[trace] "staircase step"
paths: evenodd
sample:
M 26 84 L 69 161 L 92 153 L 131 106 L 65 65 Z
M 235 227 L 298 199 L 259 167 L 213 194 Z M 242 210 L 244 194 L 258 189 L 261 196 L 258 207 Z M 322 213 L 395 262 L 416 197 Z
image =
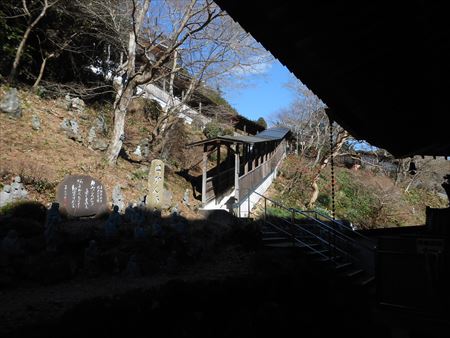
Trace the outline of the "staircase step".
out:
M 375 280 L 375 276 L 370 276 L 366 278 L 365 278 L 357 283 L 359 284 L 357 285 L 366 286 L 372 284 Z
M 272 231 L 274 232 L 262 232 L 261 234 L 263 238 L 278 237 L 283 236 L 278 232 Z
M 364 272 L 364 270 L 360 269 L 356 270 L 354 270 L 347 273 L 345 274 L 349 277 L 354 277 Z
M 335 267 L 336 270 L 340 270 L 353 265 L 353 263 L 351 262 L 348 262 L 340 264 Z
M 316 251 L 312 251 L 305 253 L 308 255 L 316 255 L 328 253 L 328 250 L 318 250 Z
M 342 257 L 340 256 L 336 256 L 334 257 L 326 257 L 326 258 L 324 257 L 316 259 L 315 260 L 315 261 L 322 262 L 326 262 L 326 263 L 330 262 L 334 262 Z
M 293 243 L 289 241 L 290 242 L 285 241 L 287 242 L 270 243 L 264 245 L 265 247 L 282 248 L 290 247 L 294 247 Z
M 290 240 L 286 237 L 264 237 L 261 239 L 265 242 L 284 241 Z
M 299 243 L 295 245 L 299 248 L 311 248 L 320 247 L 320 244 L 316 243 L 306 244 L 304 243 L 302 244 Z

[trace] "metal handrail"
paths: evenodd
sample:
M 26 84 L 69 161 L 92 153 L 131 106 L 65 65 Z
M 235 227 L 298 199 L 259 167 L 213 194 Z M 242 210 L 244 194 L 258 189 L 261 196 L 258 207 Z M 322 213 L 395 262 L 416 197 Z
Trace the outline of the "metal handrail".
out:
M 338 230 L 319 220 L 318 219 L 308 215 L 304 212 L 300 210 L 293 208 L 291 208 L 291 210 L 304 216 L 310 219 L 324 227 L 330 231 L 338 235 L 343 239 L 345 239 L 353 243 L 358 243 L 356 244 L 364 246 L 367 248 L 373 250 L 375 250 L 376 246 L 375 245 L 371 246 L 363 242 L 360 242 Z M 363 239 L 365 239 L 371 241 L 370 239 L 362 235 Z
M 253 193 L 288 211 L 292 211 L 302 215 L 307 218 L 312 220 L 333 232 L 340 235 L 343 238 L 350 241 L 366 247 L 373 250 L 376 248 L 375 245 L 372 247 L 363 242 L 363 243 L 355 241 L 355 239 L 349 236 L 321 221 L 307 214 L 313 212 L 320 214 L 322 217 L 322 214 L 318 212 L 314 211 L 304 211 L 294 208 L 289 208 L 284 206 L 280 203 L 269 198 L 255 191 Z M 365 236 L 355 232 L 359 237 L 366 240 L 371 241 L 371 239 Z M 333 221 L 339 225 L 342 225 L 335 220 Z M 248 193 L 247 198 L 252 194 Z M 332 219 L 328 217 L 324 218 L 328 218 L 332 221 L 334 220 Z
M 319 215 L 340 226 L 345 226 L 337 220 L 336 220 L 329 216 L 319 211 L 313 210 L 299 210 L 295 208 L 292 208 L 292 209 L 300 211 L 304 213 L 314 213 Z M 359 237 L 366 240 L 371 241 L 371 239 L 369 237 L 365 236 L 358 232 L 354 231 L 353 233 L 358 237 Z
M 366 252 L 374 254 L 376 250 L 376 245 L 372 246 L 349 236 L 330 225 L 310 215 L 313 211 L 304 211 L 293 208 L 289 208 L 283 205 L 279 202 L 265 196 L 257 192 L 248 190 L 247 197 L 250 202 L 250 195 L 255 194 L 264 199 L 264 221 L 279 231 L 292 238 L 293 243 L 299 243 L 303 246 L 307 246 L 313 252 L 337 264 L 335 259 L 338 255 L 342 255 L 348 261 L 354 262 L 357 265 L 363 264 L 365 270 L 371 273 L 374 273 L 372 265 L 367 265 L 363 257 L 356 254 L 355 256 L 354 248 L 358 248 L 366 250 Z M 283 209 L 291 213 L 291 221 L 283 217 L 279 218 L 291 226 L 290 232 L 277 226 L 268 220 L 267 210 L 267 201 L 269 201 L 274 205 Z M 326 255 L 312 247 L 312 246 L 296 237 L 294 228 L 299 230 L 304 234 L 312 237 L 322 245 L 328 247 L 328 255 Z M 295 215 L 300 215 L 308 219 L 313 221 L 313 223 L 303 224 L 296 224 L 296 219 Z M 318 230 L 320 234 L 314 233 L 311 226 Z M 360 238 L 366 240 L 371 240 L 361 234 Z M 252 213 L 249 204 L 248 217 Z M 317 212 L 316 217 L 323 214 Z M 327 219 L 332 219 L 323 215 Z M 334 223 L 340 224 L 334 220 Z M 325 230 L 325 234 L 321 233 Z
M 333 248 L 333 249 L 346 256 L 349 257 L 357 258 L 355 256 L 324 239 L 320 236 L 314 233 L 302 226 L 298 224 L 293 223 L 288 220 L 284 218 L 280 219 L 291 225 L 292 225 L 315 238 L 324 244 L 328 246 Z M 281 231 L 281 228 L 266 220 L 266 224 L 267 223 L 274 227 L 278 230 L 288 235 L 292 235 L 290 233 L 283 229 Z M 295 239 L 295 240 L 307 246 L 312 250 L 316 252 L 319 252 L 316 250 L 306 243 L 296 238 Z
M 326 258 L 328 257 L 322 253 L 321 253 L 309 244 L 304 242 L 299 239 L 294 237 L 293 239 L 297 242 L 307 247 L 316 253 Z M 265 222 L 267 223 L 279 231 L 289 236 L 293 235 L 292 234 L 276 225 L 266 220 Z M 325 242 L 323 243 L 328 244 L 323 239 L 316 235 L 312 233 L 310 234 L 315 237 L 319 240 Z M 292 224 L 292 223 L 284 219 L 283 220 L 290 224 Z M 305 229 L 301 229 L 303 230 L 309 233 L 309 231 Z

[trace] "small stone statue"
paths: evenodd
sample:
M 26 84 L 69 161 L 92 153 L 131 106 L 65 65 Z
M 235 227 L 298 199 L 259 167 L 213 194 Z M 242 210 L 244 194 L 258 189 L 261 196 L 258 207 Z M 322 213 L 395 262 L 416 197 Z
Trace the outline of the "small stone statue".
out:
M 116 274 L 120 273 L 120 264 L 119 260 L 117 256 L 114 256 L 113 265 L 113 273 Z
M 448 197 L 449 205 L 450 207 L 450 174 L 448 174 L 443 177 L 444 178 L 444 182 L 442 183 L 442 187 L 443 187 Z
M 141 274 L 140 268 L 137 261 L 137 256 L 134 254 L 130 256 L 126 269 L 126 276 L 131 277 L 139 277 Z
M 60 223 L 61 221 L 61 216 L 59 212 L 59 203 L 55 202 L 53 202 L 51 206 L 50 210 L 48 210 L 47 215 L 45 226 L 45 229 L 56 225 Z
M 23 186 L 22 181 L 21 183 L 21 178 L 20 176 L 16 176 L 14 179 L 12 184 L 11 185 L 11 195 L 12 199 L 17 200 L 21 199 L 25 199 L 27 197 L 28 193 Z
M 2 207 L 9 203 L 12 200 L 11 187 L 10 185 L 5 185 L 0 193 L 0 207 Z
M 17 232 L 13 229 L 8 231 L 8 233 L 6 237 L 2 240 L 2 244 L 1 246 L 2 252 L 8 255 L 14 256 L 23 254 L 23 250 L 22 250 L 19 242 L 19 238 Z
M 40 130 L 41 125 L 40 121 L 39 116 L 38 116 L 34 114 L 32 117 L 32 128 L 37 131 Z
M 61 217 L 59 213 L 59 203 L 54 202 L 51 207 L 47 214 L 47 217 L 45 225 L 44 236 L 46 241 L 47 247 L 47 251 L 51 252 L 55 252 L 57 249 L 57 233 L 59 224 L 61 220 Z
M 189 189 L 186 189 L 183 196 L 183 204 L 188 207 L 190 206 L 189 197 L 190 193 L 189 195 Z
M 175 273 L 177 269 L 178 265 L 177 252 L 173 250 L 167 259 L 166 262 L 167 267 L 167 271 L 170 273 Z
M 159 237 L 163 235 L 163 231 L 160 224 L 158 223 L 154 223 L 153 226 L 153 230 L 152 228 L 153 232 L 152 230 L 153 235 Z
M 178 233 L 182 235 L 186 235 L 187 231 L 187 220 L 183 218 L 182 218 L 175 224 L 175 228 Z
M 113 209 L 113 211 L 109 216 L 107 221 L 105 225 L 105 233 L 107 237 L 111 237 L 116 236 L 118 232 L 118 228 L 120 224 L 120 220 L 119 207 L 115 205 Z
M 90 240 L 88 247 L 85 250 L 85 258 L 87 258 L 92 259 L 97 257 L 98 253 L 98 249 L 97 244 L 95 240 Z
M 141 208 L 145 208 L 146 207 L 147 195 L 144 195 L 142 196 L 138 199 L 137 206 Z
M 142 225 L 138 225 L 134 230 L 134 239 L 139 240 L 145 240 L 146 238 L 146 233 L 144 227 Z
M 178 208 L 178 204 L 173 207 L 172 206 L 171 213 L 172 222 L 176 222 L 178 220 L 179 212 Z
M 120 185 L 116 185 L 113 190 L 112 197 L 113 205 L 118 206 L 119 210 L 119 212 L 123 212 L 125 207 L 125 204 L 121 189 Z
M 127 222 L 132 223 L 134 219 L 135 215 L 135 211 L 132 203 L 129 203 L 125 210 L 124 216 L 126 221 Z
M 90 240 L 89 245 L 85 250 L 84 255 L 84 264 L 86 271 L 90 274 L 94 273 L 95 272 L 98 255 L 98 249 L 97 244 L 95 240 Z
M 92 144 L 96 139 L 96 130 L 95 126 L 94 126 L 90 128 L 88 135 L 88 144 Z
M 145 215 L 143 209 L 139 207 L 135 207 L 134 210 L 134 216 L 133 223 L 137 224 L 138 225 L 142 225 L 145 221 Z

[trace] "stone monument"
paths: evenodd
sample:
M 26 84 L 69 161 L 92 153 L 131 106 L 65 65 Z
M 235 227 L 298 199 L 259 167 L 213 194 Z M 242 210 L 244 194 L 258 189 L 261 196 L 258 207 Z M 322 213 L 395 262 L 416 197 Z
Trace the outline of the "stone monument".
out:
M 120 185 L 115 185 L 117 186 L 114 186 L 112 194 L 112 201 L 113 205 L 118 206 L 119 210 L 120 213 L 124 212 L 125 206 L 125 204 Z
M 149 193 L 147 196 L 147 203 L 150 209 L 161 209 L 162 204 L 163 200 L 164 182 L 164 162 L 158 159 L 156 159 L 151 162 L 151 167 L 149 172 L 148 181 L 148 185 Z
M 98 180 L 86 175 L 69 175 L 58 185 L 56 197 L 59 204 L 61 212 L 64 212 L 71 216 L 77 217 L 86 216 L 92 216 L 100 214 L 108 210 L 106 190 Z

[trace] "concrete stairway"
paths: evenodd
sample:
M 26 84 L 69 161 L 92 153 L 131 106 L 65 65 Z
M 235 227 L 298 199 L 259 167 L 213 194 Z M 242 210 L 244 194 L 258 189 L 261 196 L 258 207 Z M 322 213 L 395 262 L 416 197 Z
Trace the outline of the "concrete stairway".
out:
M 320 268 L 326 269 L 331 273 L 336 274 L 356 286 L 371 288 L 375 288 L 375 279 L 374 275 L 359 267 L 341 252 L 337 252 L 332 243 L 325 240 L 319 240 L 315 235 L 307 234 L 299 230 L 288 233 L 282 226 L 272 225 L 264 223 L 261 227 L 262 240 L 264 247 L 269 249 L 286 248 L 291 248 L 294 250 L 301 250 L 304 254 L 309 259 Z M 309 226 L 306 222 L 303 226 Z

